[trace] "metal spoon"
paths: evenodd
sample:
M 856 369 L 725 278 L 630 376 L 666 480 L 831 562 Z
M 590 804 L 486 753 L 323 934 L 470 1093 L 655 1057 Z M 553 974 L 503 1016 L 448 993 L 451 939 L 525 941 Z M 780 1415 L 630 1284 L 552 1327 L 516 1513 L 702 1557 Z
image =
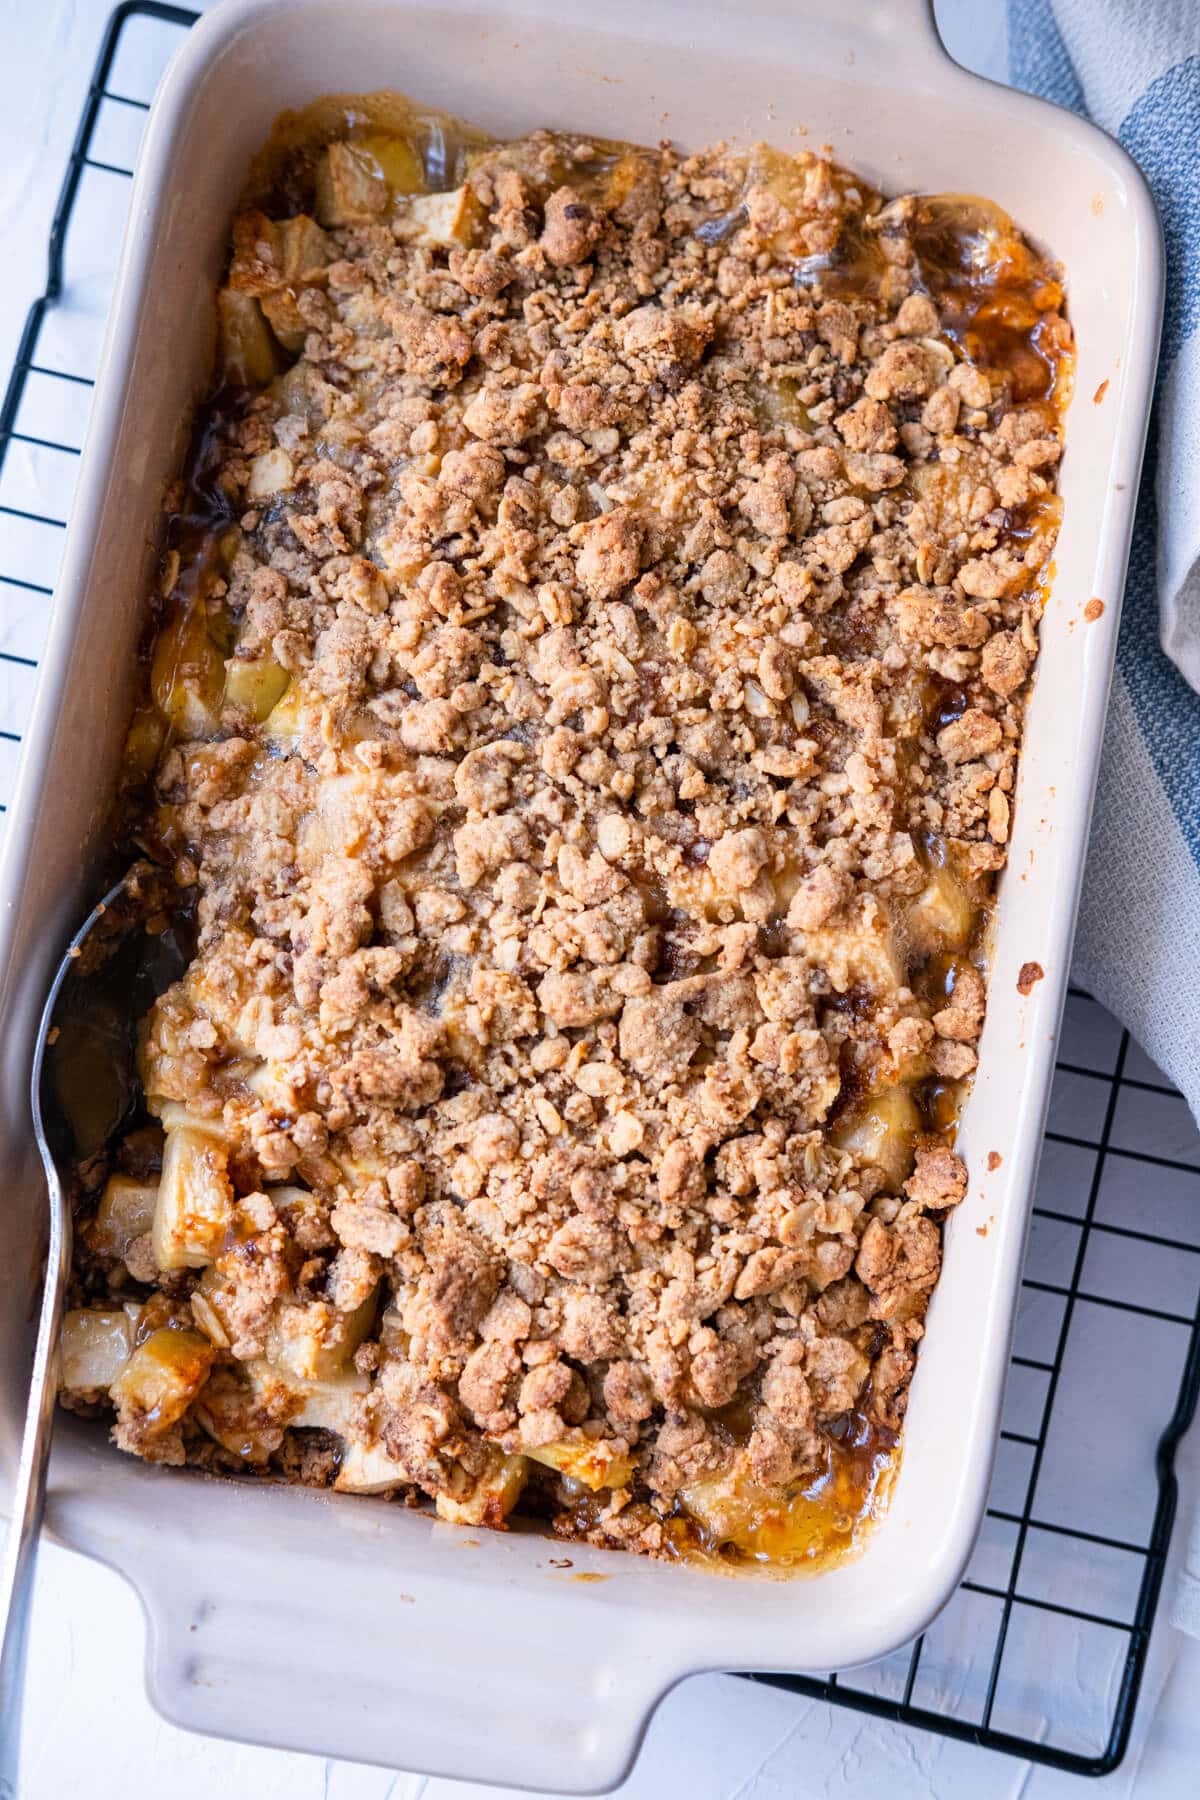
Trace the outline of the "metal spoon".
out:
M 71 1217 L 66 1195 L 65 1171 L 82 1146 L 57 1088 L 52 1050 L 67 1022 L 74 1031 L 87 1016 L 84 983 L 102 968 L 114 969 L 123 944 L 146 922 L 151 894 L 161 894 L 161 877 L 147 865 L 139 864 L 105 895 L 76 934 L 57 969 L 44 1007 L 33 1055 L 31 1097 L 34 1132 L 46 1174 L 49 1220 L 45 1275 L 24 1430 L 12 1502 L 11 1525 L 0 1566 L 0 1718 L 4 1723 L 0 1753 L 0 1800 L 15 1796 L 26 1641 L 37 1546 L 44 1507 L 47 1468 L 58 1379 L 58 1346 L 66 1282 L 71 1260 Z M 126 1034 L 128 1062 L 122 1068 L 119 1035 L 107 1030 L 104 1047 L 114 1091 L 132 1094 L 133 1029 Z M 129 1024 L 136 1015 L 126 1001 Z

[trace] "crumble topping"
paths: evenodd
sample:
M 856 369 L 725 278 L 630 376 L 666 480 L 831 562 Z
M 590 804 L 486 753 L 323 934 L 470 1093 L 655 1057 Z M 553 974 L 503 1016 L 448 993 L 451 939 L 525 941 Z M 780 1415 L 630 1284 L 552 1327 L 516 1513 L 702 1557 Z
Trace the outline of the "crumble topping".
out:
M 663 1555 L 689 1539 L 783 1557 L 812 1538 L 796 1496 L 864 1508 L 899 1432 L 947 1214 L 967 1191 L 952 1124 L 984 1020 L 982 931 L 1007 842 L 1024 704 L 1058 511 L 1053 491 L 1070 337 L 1055 276 L 993 208 L 905 196 L 889 203 L 825 159 L 770 151 L 633 149 L 541 134 L 476 151 L 458 188 L 429 192 L 429 163 L 374 136 L 297 158 L 281 191 L 303 203 L 242 213 L 219 306 L 227 381 L 207 413 L 169 537 L 149 702 L 135 720 L 128 761 L 139 837 L 195 907 L 195 957 L 145 1021 L 141 1063 L 147 1102 L 164 1129 L 125 1140 L 81 1240 L 76 1305 L 114 1323 L 116 1442 L 141 1455 L 434 1498 L 443 1517 L 499 1525 L 518 1503 L 567 1534 Z M 82 1405 L 110 1386 L 67 1369 L 68 1400 Z

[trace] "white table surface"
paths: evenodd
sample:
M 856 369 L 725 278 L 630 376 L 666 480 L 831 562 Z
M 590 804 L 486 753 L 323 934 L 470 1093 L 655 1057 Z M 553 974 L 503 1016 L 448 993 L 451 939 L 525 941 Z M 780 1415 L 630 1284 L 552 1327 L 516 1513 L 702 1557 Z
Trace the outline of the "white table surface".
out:
M 59 1800 L 86 1785 L 91 1800 L 123 1800 L 150 1775 L 177 1800 L 368 1800 L 486 1800 L 502 1791 L 237 1745 L 180 1732 L 152 1713 L 142 1687 L 145 1632 L 136 1596 L 114 1573 L 50 1545 L 39 1563 L 23 1724 L 21 1800 Z M 1049 1800 L 1084 1791 L 1081 1779 L 724 1676 L 686 1682 L 662 1703 L 622 1800 L 787 1800 L 882 1795 L 901 1800 L 969 1794 L 973 1800 Z M 0 380 L 12 361 L 27 306 L 42 289 L 47 228 L 110 0 L 0 0 L 0 240 L 6 266 L 0 288 Z M 1164 1602 L 1155 1631 L 1133 1743 L 1121 1770 L 1093 1787 L 1106 1796 L 1193 1797 L 1200 1763 L 1200 1645 L 1169 1628 Z M 953 52 L 969 65 L 1003 75 L 1006 33 L 1004 0 L 939 0 L 938 17 Z M 1179 1460 L 1185 1502 L 1198 1491 L 1196 1433 Z M 1072 1645 L 1058 1643 L 1054 1658 L 1069 1665 Z

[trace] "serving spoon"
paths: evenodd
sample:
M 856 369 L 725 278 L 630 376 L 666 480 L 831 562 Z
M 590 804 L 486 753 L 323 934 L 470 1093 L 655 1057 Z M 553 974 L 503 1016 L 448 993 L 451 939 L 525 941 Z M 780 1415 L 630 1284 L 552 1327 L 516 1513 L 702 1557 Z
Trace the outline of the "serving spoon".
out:
M 72 1241 L 66 1170 L 78 1156 L 100 1148 L 135 1094 L 133 1018 L 125 951 L 161 901 L 162 878 L 149 864 L 138 863 L 102 898 L 75 934 L 53 977 L 39 1026 L 32 1062 L 31 1103 L 35 1137 L 46 1175 L 49 1222 L 44 1281 L 24 1427 L 12 1501 L 10 1529 L 0 1564 L 0 1800 L 15 1800 L 26 1642 L 37 1547 L 45 1502 L 46 1478 L 58 1381 L 58 1348 Z M 60 1086 L 63 1071 L 53 1051 L 69 1024 L 68 1043 L 90 1039 L 102 1057 L 101 1078 L 82 1111 L 69 1107 Z M 109 984 L 85 985 L 104 970 L 123 986 L 125 1030 L 113 1029 L 115 1010 L 107 1020 L 91 1003 L 91 995 Z

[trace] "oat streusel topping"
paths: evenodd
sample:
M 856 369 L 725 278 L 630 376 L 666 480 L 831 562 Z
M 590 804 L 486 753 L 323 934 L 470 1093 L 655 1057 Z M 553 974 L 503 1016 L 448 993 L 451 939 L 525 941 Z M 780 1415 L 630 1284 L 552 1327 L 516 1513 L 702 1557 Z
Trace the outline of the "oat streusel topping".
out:
M 294 159 L 277 200 L 239 216 L 221 314 L 228 381 L 208 415 L 169 548 L 150 703 L 134 721 L 130 778 L 153 767 L 141 837 L 196 902 L 196 956 L 145 1025 L 143 1083 L 166 1140 L 144 1129 L 122 1147 L 80 1256 L 77 1303 L 142 1308 L 113 1396 L 118 1444 L 155 1460 L 270 1469 L 352 1490 L 431 1495 L 443 1517 L 497 1525 L 517 1505 L 593 1541 L 664 1554 L 689 1541 L 782 1557 L 843 1542 L 817 1499 L 862 1506 L 899 1431 L 947 1213 L 967 1190 L 951 1127 L 984 1018 L 981 930 L 1005 853 L 1023 712 L 1058 509 L 1053 490 L 1070 341 L 1055 276 L 993 208 L 875 194 L 821 157 L 718 147 L 690 156 L 539 135 L 476 152 L 453 193 L 411 139 L 360 135 Z M 135 1367 L 157 1336 L 186 1368 L 168 1404 Z

